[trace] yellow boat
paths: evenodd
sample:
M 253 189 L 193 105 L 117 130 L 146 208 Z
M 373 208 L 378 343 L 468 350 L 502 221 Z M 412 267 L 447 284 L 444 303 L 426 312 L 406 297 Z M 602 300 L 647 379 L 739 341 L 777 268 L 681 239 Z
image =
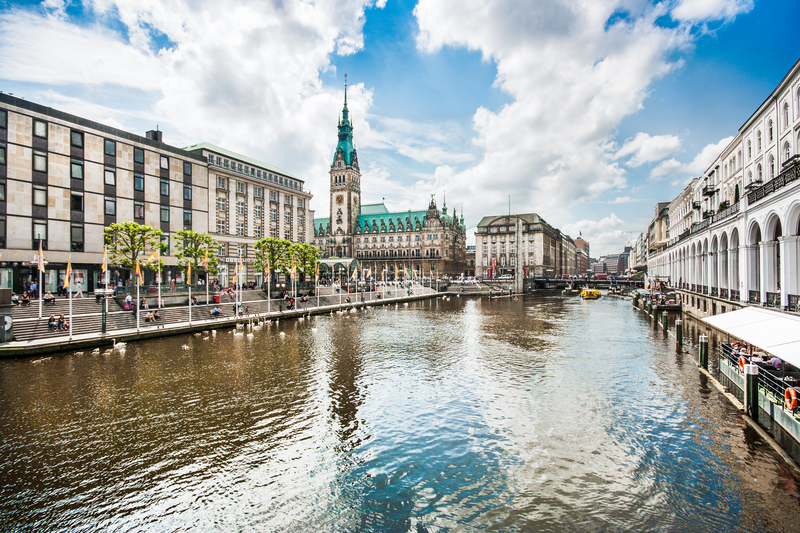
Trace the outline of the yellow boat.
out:
M 584 287 L 581 293 L 581 299 L 599 299 L 601 295 L 599 290 L 594 288 Z

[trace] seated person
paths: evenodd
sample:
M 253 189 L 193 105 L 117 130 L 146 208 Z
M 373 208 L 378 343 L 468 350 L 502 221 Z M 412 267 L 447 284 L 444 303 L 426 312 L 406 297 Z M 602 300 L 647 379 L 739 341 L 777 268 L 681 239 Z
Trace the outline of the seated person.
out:
M 216 317 L 217 317 L 220 315 L 221 311 L 222 310 L 218 307 L 214 307 L 210 312 L 210 314 Z
M 192 296 L 191 301 L 191 305 L 193 306 L 197 306 L 198 304 L 197 298 L 194 296 Z
M 54 330 L 58 329 L 58 324 L 56 319 L 54 315 L 51 315 L 48 322 L 48 326 L 51 331 Z
M 22 294 L 21 302 L 23 306 L 29 306 L 31 305 L 31 301 L 29 293 L 26 291 Z
M 56 301 L 55 297 L 52 295 L 50 291 L 48 291 L 43 298 L 44 302 L 45 303 L 49 303 L 53 305 L 55 305 L 55 301 Z
M 63 330 L 69 329 L 69 325 L 66 321 L 65 316 L 61 314 L 58 320 L 58 329 Z
M 156 310 L 152 312 L 153 316 L 153 318 L 155 321 L 160 320 L 162 320 L 162 317 L 158 314 L 158 310 Z
M 351 303 L 351 299 L 348 295 L 348 297 L 346 297 L 345 302 L 347 303 Z
M 153 312 L 152 311 L 148 313 L 147 313 L 145 317 L 145 321 L 148 322 L 152 322 L 155 320 Z
M 14 293 L 12 291 L 11 301 L 13 305 L 18 306 L 20 305 L 20 300 L 18 296 Z
M 766 359 L 765 358 L 765 362 L 777 370 L 781 368 L 780 367 L 783 361 L 779 358 L 775 356 L 770 357 L 772 358 Z
M 140 304 L 140 308 L 145 309 L 149 309 L 149 307 L 145 298 L 142 298 Z

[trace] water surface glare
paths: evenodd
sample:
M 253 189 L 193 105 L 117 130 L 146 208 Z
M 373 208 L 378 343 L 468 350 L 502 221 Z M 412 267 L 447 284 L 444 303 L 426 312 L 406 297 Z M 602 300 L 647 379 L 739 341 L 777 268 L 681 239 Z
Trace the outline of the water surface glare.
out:
M 299 531 L 427 531 L 800 531 L 799 477 L 744 424 L 731 404 L 698 371 L 693 362 L 625 300 L 531 297 L 513 299 L 439 299 L 268 324 L 248 336 L 221 329 L 217 335 L 184 336 L 133 344 L 109 355 L 71 354 L 41 360 L 0 361 L 0 531 Z

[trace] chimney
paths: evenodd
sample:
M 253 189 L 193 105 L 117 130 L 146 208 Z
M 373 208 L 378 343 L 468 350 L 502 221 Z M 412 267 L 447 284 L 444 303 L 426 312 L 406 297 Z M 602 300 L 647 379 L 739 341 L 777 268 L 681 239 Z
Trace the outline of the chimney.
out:
M 162 132 L 158 130 L 158 128 L 155 130 L 151 130 L 146 132 L 146 137 L 151 140 L 155 141 L 162 142 Z

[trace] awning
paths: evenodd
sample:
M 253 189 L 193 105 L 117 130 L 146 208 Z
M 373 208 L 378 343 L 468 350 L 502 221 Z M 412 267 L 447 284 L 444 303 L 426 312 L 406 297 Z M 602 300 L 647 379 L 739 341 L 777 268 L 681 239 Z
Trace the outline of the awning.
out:
M 701 319 L 706 323 L 737 338 L 762 349 L 796 367 L 800 368 L 800 318 L 774 311 L 752 307 L 747 307 L 743 309 Z
M 320 267 L 320 272 L 324 273 L 329 272 L 337 273 L 341 270 L 350 273 L 354 270 L 359 270 L 359 263 L 358 259 L 352 258 L 328 258 L 328 259 L 319 259 Z

